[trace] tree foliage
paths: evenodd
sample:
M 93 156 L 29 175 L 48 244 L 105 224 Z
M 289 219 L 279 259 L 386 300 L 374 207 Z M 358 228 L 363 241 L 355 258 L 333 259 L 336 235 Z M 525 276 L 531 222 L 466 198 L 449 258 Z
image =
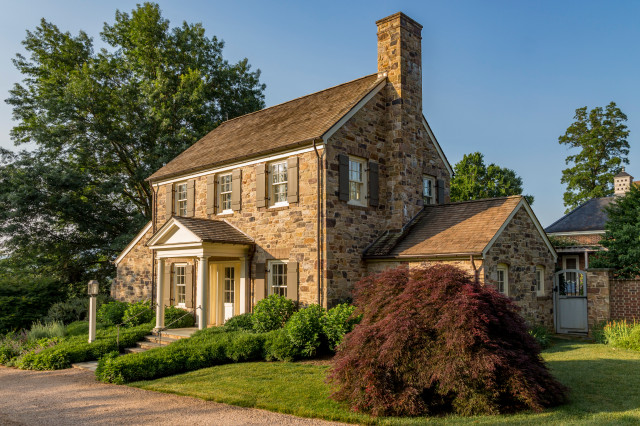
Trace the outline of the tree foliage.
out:
M 100 36 L 106 47 L 95 52 L 92 38 L 82 31 L 74 36 L 43 19 L 35 30 L 28 32 L 23 44 L 27 54 L 17 54 L 14 63 L 23 76 L 22 82 L 15 84 L 6 102 L 13 107 L 13 118 L 18 122 L 11 132 L 14 143 L 36 148 L 18 153 L 3 152 L 0 167 L 0 234 L 5 253 L 23 264 L 37 265 L 38 271 L 57 276 L 66 282 L 76 282 L 89 276 L 104 280 L 114 272 L 110 262 L 152 215 L 152 190 L 144 179 L 223 121 L 262 108 L 264 85 L 259 82 L 260 71 L 252 71 L 246 58 L 232 65 L 222 57 L 223 42 L 215 37 L 207 37 L 201 24 L 183 24 L 172 29 L 156 4 L 144 3 L 128 14 L 117 10 L 113 24 L 105 23 Z
M 397 268 L 364 279 L 356 284 L 354 301 L 358 312 L 363 314 L 362 321 L 345 337 L 334 359 L 330 380 L 339 387 L 333 397 L 350 404 L 354 410 L 369 412 L 375 415 L 426 415 L 452 413 L 467 415 L 486 413 L 495 414 L 529 409 L 537 411 L 564 402 L 567 389 L 552 377 L 540 357 L 540 349 L 513 303 L 493 289 L 479 284 L 463 271 L 450 265 L 439 264 L 426 268 Z
M 612 101 L 605 109 L 598 107 L 594 108 L 590 111 L 585 107 L 576 109 L 573 123 L 567 129 L 565 134 L 558 139 L 560 144 L 580 150 L 577 154 L 567 156 L 565 163 L 570 166 L 562 171 L 561 183 L 566 184 L 566 190 L 563 197 L 567 213 L 592 198 L 607 196 L 613 194 L 613 177 L 619 173 L 623 164 L 628 164 L 629 144 L 627 140 L 629 133 L 625 124 L 627 117 Z
M 521 195 L 523 190 L 523 185 L 522 178 L 518 176 L 514 170 L 498 166 L 492 163 L 486 166 L 484 160 L 484 156 L 479 152 L 469 153 L 464 155 L 462 160 L 455 165 L 454 170 L 454 176 L 451 181 L 451 201 L 455 202 L 515 195 Z M 534 197 L 530 195 L 525 195 L 525 197 L 531 205 L 534 201 Z
M 605 234 L 600 244 L 608 250 L 599 252 L 594 256 L 594 260 L 590 262 L 592 267 L 607 267 L 616 269 L 616 274 L 622 278 L 635 278 L 640 276 L 640 190 L 637 185 L 632 185 L 629 191 L 623 197 L 617 197 L 615 202 L 606 207 L 608 219 L 605 225 Z

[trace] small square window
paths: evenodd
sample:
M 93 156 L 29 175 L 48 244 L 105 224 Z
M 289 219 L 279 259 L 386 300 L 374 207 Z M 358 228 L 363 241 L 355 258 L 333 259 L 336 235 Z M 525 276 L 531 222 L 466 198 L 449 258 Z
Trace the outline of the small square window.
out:
M 176 206 L 175 211 L 178 216 L 187 216 L 187 183 L 181 183 L 176 185 L 175 193 L 176 195 Z
M 435 204 L 434 195 L 434 178 L 429 176 L 423 176 L 422 191 L 423 197 L 423 201 L 424 205 L 428 205 Z
M 270 191 L 270 202 L 271 206 L 288 205 L 288 176 L 287 163 L 285 160 L 284 162 L 274 163 L 270 165 L 270 183 L 269 187 Z
M 285 297 L 287 296 L 287 264 L 282 261 L 273 261 L 269 263 L 269 294 L 276 294 Z
M 219 176 L 219 186 L 218 184 L 219 192 L 219 209 L 218 213 L 226 213 L 232 211 L 231 203 L 232 197 L 232 176 L 233 175 L 229 174 Z
M 362 205 L 366 205 L 365 195 L 366 197 L 366 179 L 365 160 L 349 157 L 349 201 L 351 204 Z

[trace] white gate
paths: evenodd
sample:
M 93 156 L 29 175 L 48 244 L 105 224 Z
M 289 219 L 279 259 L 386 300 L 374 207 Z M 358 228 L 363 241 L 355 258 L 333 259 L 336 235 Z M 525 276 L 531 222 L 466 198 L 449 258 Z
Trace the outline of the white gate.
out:
M 586 272 L 576 269 L 565 269 L 555 273 L 554 278 L 554 305 L 556 333 L 588 333 L 587 308 L 587 279 Z

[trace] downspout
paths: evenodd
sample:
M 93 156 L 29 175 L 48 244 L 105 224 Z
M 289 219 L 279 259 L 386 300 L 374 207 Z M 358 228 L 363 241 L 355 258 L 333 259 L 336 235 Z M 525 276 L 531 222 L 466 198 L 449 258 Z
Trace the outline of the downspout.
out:
M 474 278 L 477 285 L 479 282 L 478 274 L 478 270 L 475 264 L 474 257 L 474 255 L 471 255 L 470 258 L 471 265 L 473 269 L 474 273 Z
M 156 287 L 156 268 L 155 264 L 156 260 L 156 251 L 152 249 L 152 261 L 151 282 L 152 280 L 151 302 L 152 306 L 156 299 L 155 295 Z M 157 207 L 157 196 L 156 191 L 153 184 L 151 184 L 152 194 L 152 235 L 154 235 L 156 231 Z
M 321 283 L 322 276 L 321 272 L 322 268 L 321 241 L 321 212 L 322 204 L 321 193 L 322 195 L 321 186 L 321 157 L 317 148 L 317 143 L 318 139 L 314 139 L 313 144 L 313 148 L 315 152 L 317 160 L 317 239 L 316 237 L 317 261 L 318 268 L 317 272 L 318 300 L 318 305 L 322 306 L 322 301 L 321 296 L 322 292 Z

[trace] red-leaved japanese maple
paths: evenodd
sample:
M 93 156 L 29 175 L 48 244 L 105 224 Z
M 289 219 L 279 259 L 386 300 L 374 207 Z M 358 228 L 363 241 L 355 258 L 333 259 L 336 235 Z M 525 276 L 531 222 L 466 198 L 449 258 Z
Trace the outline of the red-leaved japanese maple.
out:
M 454 413 L 464 415 L 505 413 L 528 409 L 538 411 L 565 401 L 567 389 L 553 378 L 540 357 L 540 348 L 527 331 L 527 327 L 517 308 L 509 299 L 490 288 L 478 284 L 464 271 L 449 265 L 438 264 L 430 267 L 411 269 L 400 267 L 361 280 L 355 287 L 354 303 L 363 315 L 361 323 L 345 337 L 335 357 L 328 380 L 339 388 L 333 395 L 335 399 L 348 402 L 354 410 L 368 412 L 374 415 L 418 415 Z

